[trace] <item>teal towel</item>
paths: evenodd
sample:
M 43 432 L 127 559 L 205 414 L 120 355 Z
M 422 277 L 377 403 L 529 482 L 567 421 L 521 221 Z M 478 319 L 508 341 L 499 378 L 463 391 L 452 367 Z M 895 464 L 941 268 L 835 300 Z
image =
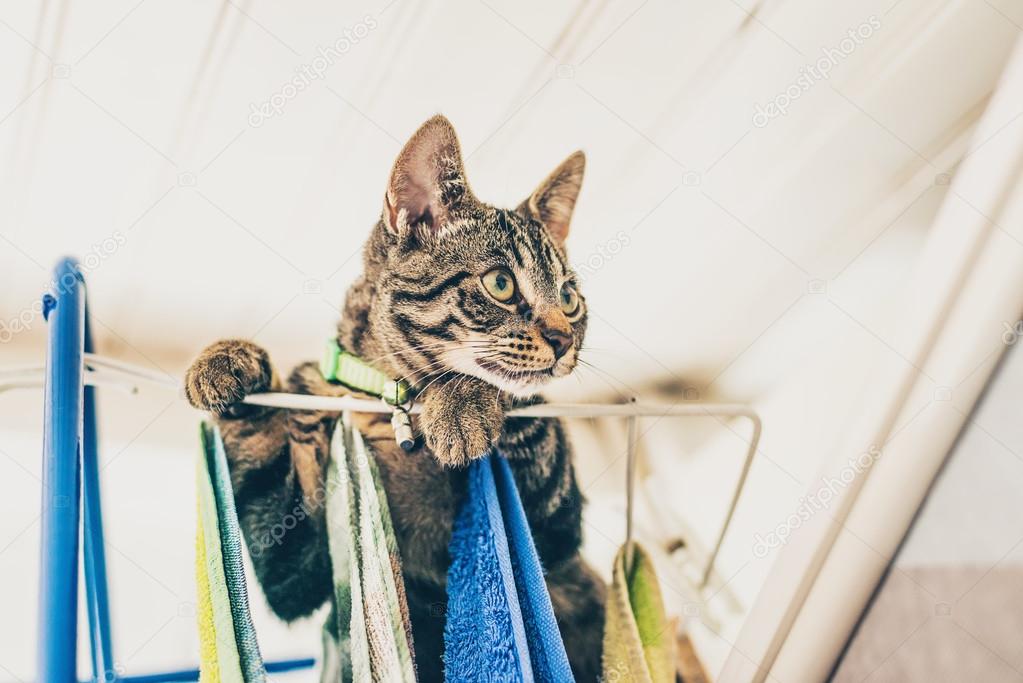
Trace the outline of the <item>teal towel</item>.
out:
M 234 497 L 226 455 L 219 431 L 214 427 L 204 424 L 201 430 L 201 438 L 207 471 L 214 495 L 224 574 L 233 622 L 235 640 L 245 683 L 263 683 L 266 679 L 266 673 L 251 619 L 244 570 L 241 534 L 234 502 Z
M 337 608 L 339 643 L 325 642 L 325 646 L 337 648 L 334 653 L 326 652 L 323 680 L 392 683 L 413 683 L 416 679 L 411 630 L 398 550 L 385 497 L 375 462 L 359 433 L 342 420 L 336 427 L 332 438 L 327 477 L 327 525 Z

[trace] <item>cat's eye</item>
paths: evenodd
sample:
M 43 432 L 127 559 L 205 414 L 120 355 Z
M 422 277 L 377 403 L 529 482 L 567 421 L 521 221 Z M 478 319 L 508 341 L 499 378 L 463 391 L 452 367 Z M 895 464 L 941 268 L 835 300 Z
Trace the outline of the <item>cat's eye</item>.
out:
M 577 315 L 580 311 L 581 305 L 579 296 L 574 286 L 569 283 L 565 283 L 561 288 L 560 297 L 561 308 L 565 315 L 571 318 Z
M 495 268 L 482 276 L 482 282 L 486 290 L 493 298 L 502 303 L 509 303 L 516 297 L 516 286 L 514 278 L 509 271 L 503 268 Z

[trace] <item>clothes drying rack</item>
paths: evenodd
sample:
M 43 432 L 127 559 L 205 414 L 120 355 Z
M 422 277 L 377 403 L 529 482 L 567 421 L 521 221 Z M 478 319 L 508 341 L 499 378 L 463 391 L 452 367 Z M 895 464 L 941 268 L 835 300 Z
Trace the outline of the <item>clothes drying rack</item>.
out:
M 53 291 L 43 295 L 42 310 L 49 327 L 45 365 L 0 370 L 0 391 L 44 386 L 44 416 L 39 623 L 37 650 L 37 680 L 47 683 L 71 683 L 77 680 L 79 533 L 82 532 L 86 611 L 88 620 L 92 676 L 94 682 L 149 683 L 198 680 L 198 668 L 122 677 L 115 663 L 111 629 L 99 475 L 97 420 L 95 387 L 112 385 L 135 390 L 141 382 L 179 390 L 178 383 L 149 369 L 94 354 L 84 279 L 75 259 L 65 258 L 54 269 Z M 710 584 L 718 554 L 725 538 L 759 443 L 762 422 L 756 412 L 742 404 L 691 404 L 657 405 L 632 402 L 623 404 L 541 404 L 511 411 L 509 416 L 534 417 L 619 417 L 627 419 L 626 506 L 626 547 L 631 549 L 635 487 L 635 450 L 639 417 L 744 417 L 753 424 L 748 449 L 724 521 L 696 585 L 699 592 Z M 390 412 L 392 408 L 380 401 L 353 398 L 268 393 L 248 396 L 245 403 L 302 410 Z M 266 662 L 268 674 L 313 667 L 313 657 Z

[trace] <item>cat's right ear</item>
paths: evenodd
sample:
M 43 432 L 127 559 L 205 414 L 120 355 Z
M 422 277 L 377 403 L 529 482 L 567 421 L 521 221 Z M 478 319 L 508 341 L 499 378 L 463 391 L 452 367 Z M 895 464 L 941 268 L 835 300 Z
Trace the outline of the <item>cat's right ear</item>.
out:
M 581 150 L 571 155 L 548 176 L 525 202 L 517 208 L 520 212 L 542 223 L 549 231 L 559 244 L 563 244 L 568 234 L 570 221 L 579 193 L 585 169 L 585 155 Z
M 441 232 L 457 210 L 472 197 L 466 180 L 460 148 L 453 126 L 444 116 L 436 115 L 422 125 L 404 146 L 393 167 L 385 198 L 383 218 L 388 228 L 397 234 L 404 234 L 411 231 L 428 238 Z

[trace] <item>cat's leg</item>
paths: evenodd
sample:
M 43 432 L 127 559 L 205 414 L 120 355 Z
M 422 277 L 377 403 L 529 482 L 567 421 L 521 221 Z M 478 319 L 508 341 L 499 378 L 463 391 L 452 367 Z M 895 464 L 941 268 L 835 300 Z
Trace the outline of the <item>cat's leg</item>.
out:
M 332 594 L 331 569 L 327 548 L 323 507 L 321 458 L 325 458 L 328 431 L 321 416 L 237 403 L 248 394 L 278 389 L 280 385 L 265 350 L 245 340 L 225 340 L 209 346 L 196 360 L 186 373 L 186 396 L 194 407 L 211 412 L 220 431 L 231 470 L 237 512 L 257 577 L 272 609 L 283 619 L 290 620 L 310 614 Z
M 444 683 L 444 628 L 446 616 L 447 596 L 444 586 L 429 585 L 406 578 L 405 583 L 414 643 L 418 683 Z
M 603 582 L 583 561 L 579 554 L 582 538 L 582 509 L 584 500 L 574 476 L 571 449 L 561 423 L 555 419 L 521 418 L 503 419 L 505 408 L 532 402 L 502 404 L 496 388 L 473 378 L 459 378 L 427 391 L 420 423 L 428 448 L 443 465 L 458 467 L 487 452 L 494 442 L 510 463 L 542 563 L 548 570 L 547 579 L 563 639 L 578 681 L 596 681 L 600 671 L 606 587 Z
M 423 409 L 418 422 L 428 448 L 441 464 L 447 467 L 462 467 L 487 453 L 500 435 L 504 419 L 504 408 L 499 399 L 499 389 L 474 377 L 459 375 L 451 380 L 433 383 L 422 398 Z
M 582 510 L 585 501 L 575 479 L 571 448 L 560 420 L 549 418 L 508 418 L 497 446 L 511 466 L 538 553 L 546 567 L 558 565 L 576 555 L 582 543 Z

